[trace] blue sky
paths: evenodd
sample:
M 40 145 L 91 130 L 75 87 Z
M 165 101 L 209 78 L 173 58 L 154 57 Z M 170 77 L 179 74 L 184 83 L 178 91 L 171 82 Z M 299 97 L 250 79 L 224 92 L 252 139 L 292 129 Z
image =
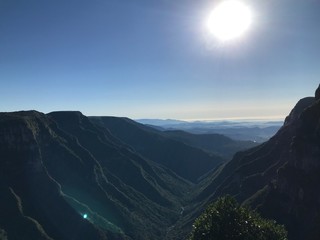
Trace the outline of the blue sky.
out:
M 320 81 L 320 0 L 244 0 L 251 8 L 254 14 L 253 28 L 241 39 L 230 43 L 218 43 L 208 32 L 205 27 L 205 22 L 216 1 L 200 0 L 70 0 L 0 0 L 0 111 L 11 111 L 33 109 L 44 112 L 60 110 L 79 110 L 88 115 L 105 115 L 126 116 L 132 118 L 218 119 L 229 118 L 264 118 L 285 116 L 299 99 L 313 94 Z

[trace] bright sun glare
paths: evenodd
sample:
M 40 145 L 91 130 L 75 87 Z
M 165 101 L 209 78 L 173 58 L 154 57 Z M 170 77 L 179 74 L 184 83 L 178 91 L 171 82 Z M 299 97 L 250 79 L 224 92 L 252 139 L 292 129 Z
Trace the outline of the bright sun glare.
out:
M 221 41 L 227 41 L 235 39 L 241 36 L 249 29 L 252 22 L 252 14 L 250 8 L 242 2 L 235 0 L 227 0 L 222 2 L 214 8 L 209 17 L 207 22 L 207 26 L 211 34 Z

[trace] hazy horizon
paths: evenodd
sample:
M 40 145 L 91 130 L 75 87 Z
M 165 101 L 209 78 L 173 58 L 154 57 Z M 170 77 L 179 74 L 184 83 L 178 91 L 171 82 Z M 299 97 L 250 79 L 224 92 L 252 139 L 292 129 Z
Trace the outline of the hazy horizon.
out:
M 275 122 L 283 122 L 286 116 L 272 116 L 268 118 L 258 118 L 260 117 L 252 118 L 229 118 L 223 118 L 197 119 L 181 119 L 163 118 L 155 118 L 157 119 L 149 118 L 135 118 L 132 120 L 162 120 L 164 121 L 169 120 L 173 120 L 189 122 L 195 122 L 199 121 L 204 122 L 211 122 L 230 121 L 251 121 L 262 122 L 266 121 Z
M 320 20 L 320 1 L 304 0 L 263 1 L 243 0 L 253 11 L 252 27 L 245 36 L 233 42 L 219 42 L 211 36 L 204 25 L 216 1 L 202 0 L 198 1 L 184 0 L 169 1 L 163 0 L 138 0 L 134 1 L 96 0 L 41 1 L 1 0 L 0 7 L 0 111 L 13 111 L 33 109 L 43 112 L 49 112 L 63 110 L 80 110 L 84 115 L 115 116 L 123 116 L 135 119 L 143 118 L 180 119 L 228 119 L 283 118 L 287 116 L 298 100 L 307 96 L 312 96 L 319 83 L 320 69 L 319 51 L 320 33 L 318 24 Z

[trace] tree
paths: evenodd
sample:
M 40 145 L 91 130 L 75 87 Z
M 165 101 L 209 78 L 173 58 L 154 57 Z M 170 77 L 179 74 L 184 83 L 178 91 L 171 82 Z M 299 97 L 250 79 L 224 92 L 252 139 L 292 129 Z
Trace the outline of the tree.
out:
M 207 209 L 195 220 L 190 240 L 271 240 L 287 240 L 287 232 L 283 225 L 279 225 L 275 221 L 264 219 L 256 212 L 245 207 L 241 207 L 233 197 L 227 196 L 218 199 L 217 201 L 207 207 Z

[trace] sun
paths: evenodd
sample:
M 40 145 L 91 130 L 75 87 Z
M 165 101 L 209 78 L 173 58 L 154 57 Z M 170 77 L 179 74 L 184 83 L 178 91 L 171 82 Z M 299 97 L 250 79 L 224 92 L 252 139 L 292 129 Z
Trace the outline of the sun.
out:
M 221 41 L 227 41 L 236 39 L 242 36 L 244 33 L 248 31 L 252 23 L 252 14 L 251 10 L 247 5 L 242 2 L 235 0 L 227 0 L 222 2 L 214 8 L 209 17 L 207 21 L 207 26 L 211 34 Z

